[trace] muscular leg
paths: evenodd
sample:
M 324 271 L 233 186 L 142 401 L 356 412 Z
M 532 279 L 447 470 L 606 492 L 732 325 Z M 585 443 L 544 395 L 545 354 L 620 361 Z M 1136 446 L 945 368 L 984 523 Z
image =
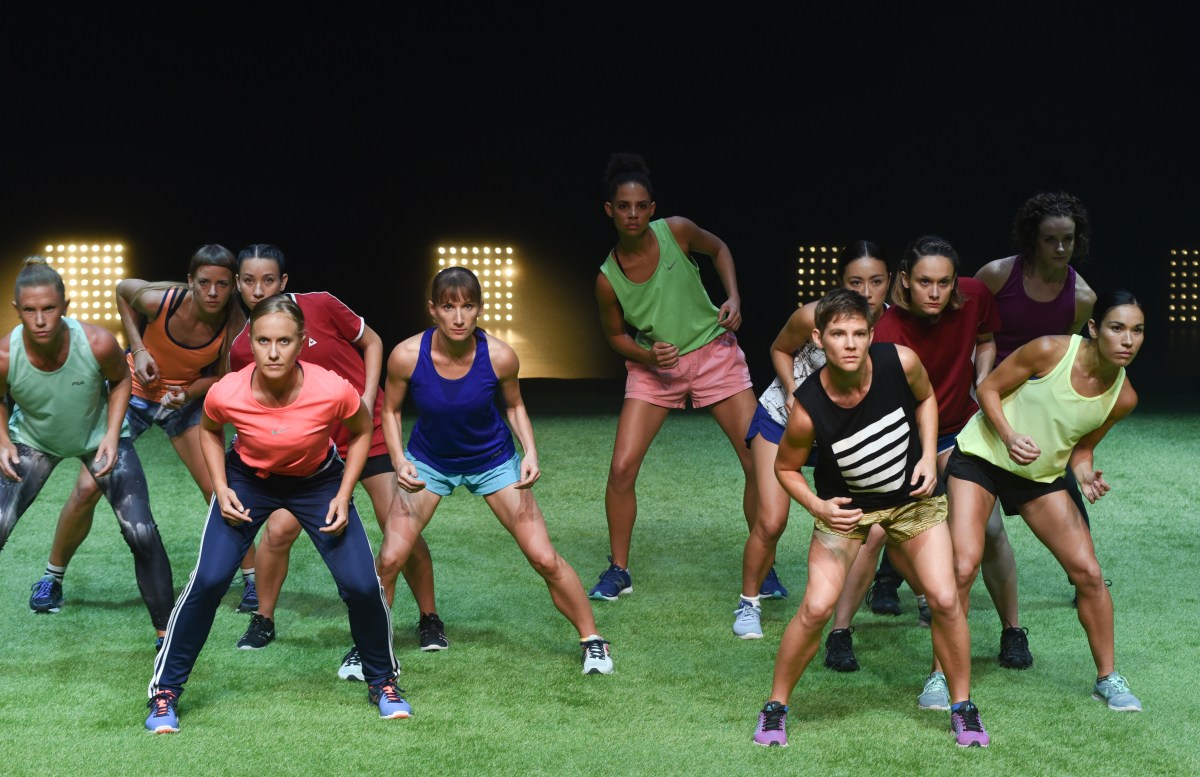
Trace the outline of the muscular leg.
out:
M 965 612 L 959 600 L 953 565 L 954 550 L 950 531 L 945 523 L 941 523 L 897 546 L 892 546 L 899 556 L 903 556 L 925 596 L 933 615 L 931 626 L 934 653 L 945 674 L 952 704 L 964 701 L 970 698 L 970 636 Z
M 745 389 L 732 396 L 713 404 L 710 409 L 713 416 L 733 447 L 744 475 L 743 498 L 743 510 L 748 529 L 753 530 L 757 511 L 758 493 L 755 480 L 754 460 L 750 451 L 745 447 L 745 437 L 755 412 L 757 402 L 751 389 Z
M 100 490 L 85 466 L 81 466 L 78 477 L 66 502 L 60 511 L 49 557 L 50 564 L 62 567 L 68 566 L 75 553 L 88 535 L 93 524 L 94 510 L 102 495 Z
M 1115 655 L 1112 601 L 1095 554 L 1090 532 L 1065 491 L 1057 491 L 1035 499 L 1021 506 L 1021 513 L 1035 535 L 1046 546 L 1059 562 L 1076 588 L 1078 599 L 1078 617 L 1086 633 L 1099 677 L 1104 677 L 1114 670 Z
M 420 614 L 431 614 L 436 612 L 433 564 L 429 548 L 423 536 L 418 535 L 407 560 L 399 569 L 411 591 Z M 394 495 L 398 489 L 394 473 L 384 472 L 369 477 L 360 481 L 370 497 L 381 531 L 386 533 L 388 516 Z M 385 578 L 381 572 L 381 579 L 389 606 L 393 604 L 396 579 L 395 573 Z
M 808 559 L 808 580 L 803 599 L 797 613 L 788 624 L 781 641 L 775 664 L 770 700 L 787 704 L 792 691 L 818 649 L 821 632 L 832 614 L 850 568 L 859 551 L 862 542 L 814 530 L 810 544 Z
M 267 520 L 257 553 L 255 578 L 259 604 L 256 612 L 274 621 L 274 611 L 283 584 L 288 572 L 290 549 L 301 533 L 301 527 L 294 515 L 285 510 L 275 510 Z
M 1019 626 L 1018 611 L 1018 592 L 1017 573 L 1014 553 L 1004 526 L 1000 509 L 998 503 L 993 509 L 988 520 L 985 536 L 984 550 L 981 565 L 984 582 L 1002 623 L 1002 628 L 1014 628 Z
M 160 636 L 164 635 L 174 602 L 174 594 L 170 562 L 157 527 L 150 510 L 146 478 L 135 449 L 131 441 L 126 437 L 119 442 L 117 464 L 109 474 L 94 480 L 114 510 L 122 535 L 134 556 L 137 583 L 155 629 Z
M 758 595 L 764 579 L 774 561 L 777 544 L 787 524 L 790 505 L 790 498 L 779 483 L 774 473 L 774 460 L 779 447 L 758 434 L 751 442 L 751 453 L 753 460 L 754 480 L 757 492 L 757 514 L 746 541 L 743 556 L 742 594 L 749 598 Z
M 636 482 L 642 463 L 651 443 L 663 425 L 669 410 L 638 399 L 625 399 L 618 422 L 613 454 L 605 492 L 605 507 L 610 539 L 612 562 L 624 569 L 628 569 L 632 533 L 637 514 Z
M 573 568 L 557 553 L 550 540 L 542 513 L 531 490 L 517 488 L 511 485 L 484 497 L 487 503 L 506 530 L 512 535 L 532 567 L 545 581 L 555 606 L 577 628 L 581 640 L 597 634 L 592 608 L 579 578 Z
M 877 560 L 886 538 L 886 533 L 882 527 L 876 524 L 871 526 L 867 539 L 860 549 L 850 569 L 834 612 L 832 628 L 836 630 L 849 628 L 858 609 L 864 600 L 874 578 Z
M 376 567 L 381 581 L 390 580 L 393 591 L 396 579 L 402 568 L 409 560 L 421 537 L 421 533 L 432 517 L 442 497 L 426 489 L 413 493 L 396 488 L 386 518 L 383 534 L 383 541 L 376 560 Z

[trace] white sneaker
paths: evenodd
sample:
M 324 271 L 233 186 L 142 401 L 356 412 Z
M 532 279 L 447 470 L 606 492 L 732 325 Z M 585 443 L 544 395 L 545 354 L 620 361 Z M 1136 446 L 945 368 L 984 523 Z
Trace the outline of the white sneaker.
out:
M 763 635 L 761 625 L 761 609 L 741 598 L 737 607 L 734 612 L 735 617 L 732 628 L 734 635 L 744 640 L 755 639 L 761 639 Z
M 614 668 L 608 641 L 599 638 L 595 638 L 581 643 L 582 653 L 582 673 L 586 675 L 595 674 L 613 674 Z
M 343 680 L 358 681 L 366 682 L 362 669 L 360 655 L 356 646 L 353 646 L 345 656 L 341 665 L 338 671 L 338 677 Z

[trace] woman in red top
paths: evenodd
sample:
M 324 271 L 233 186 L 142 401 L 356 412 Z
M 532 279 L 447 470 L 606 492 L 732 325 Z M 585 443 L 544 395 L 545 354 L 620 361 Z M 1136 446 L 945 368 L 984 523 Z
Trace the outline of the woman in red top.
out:
M 163 429 L 206 500 L 211 501 L 212 487 L 200 453 L 198 428 L 204 397 L 210 386 L 227 371 L 229 347 L 245 319 L 232 297 L 235 267 L 234 255 L 221 245 L 204 245 L 191 256 L 186 284 L 126 279 L 116 285 L 115 299 L 129 345 L 128 364 L 133 380 L 132 395 L 126 415 L 132 441 L 155 424 Z M 102 494 L 94 478 L 84 468 L 61 511 L 43 583 L 61 599 L 61 586 L 67 565 L 90 531 L 95 507 Z M 244 604 L 254 601 L 253 572 L 254 556 L 252 547 L 243 563 L 245 581 Z M 35 583 L 35 597 L 31 597 L 31 609 L 40 610 Z

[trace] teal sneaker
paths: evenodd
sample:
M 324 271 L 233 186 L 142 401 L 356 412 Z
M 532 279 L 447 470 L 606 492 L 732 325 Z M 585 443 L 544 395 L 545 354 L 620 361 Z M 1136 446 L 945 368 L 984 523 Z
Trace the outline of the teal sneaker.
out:
M 1107 702 L 1107 706 L 1114 711 L 1142 711 L 1142 706 L 1140 700 L 1132 694 L 1125 678 L 1114 671 L 1108 676 L 1097 681 L 1094 687 L 1093 698 Z
M 761 609 L 744 599 L 739 599 L 739 603 L 734 612 L 735 617 L 732 628 L 734 635 L 744 640 L 761 639 L 763 635 L 760 621 Z
M 945 711 L 951 709 L 948 687 L 945 676 L 942 672 L 932 672 L 926 680 L 923 691 L 918 698 L 918 705 L 921 709 Z

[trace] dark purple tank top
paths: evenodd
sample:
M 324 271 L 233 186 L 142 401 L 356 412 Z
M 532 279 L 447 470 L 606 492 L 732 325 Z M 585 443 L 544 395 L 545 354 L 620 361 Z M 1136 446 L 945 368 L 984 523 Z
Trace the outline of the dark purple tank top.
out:
M 1021 346 L 1041 336 L 1066 334 L 1075 318 L 1075 298 L 1076 270 L 1068 265 L 1066 281 L 1059 295 L 1051 301 L 1041 302 L 1030 299 L 1026 293 L 1023 284 L 1023 257 L 1017 255 L 1008 278 L 1000 290 L 994 295 L 1002 320 L 1002 326 L 994 335 L 997 350 L 996 365 Z

